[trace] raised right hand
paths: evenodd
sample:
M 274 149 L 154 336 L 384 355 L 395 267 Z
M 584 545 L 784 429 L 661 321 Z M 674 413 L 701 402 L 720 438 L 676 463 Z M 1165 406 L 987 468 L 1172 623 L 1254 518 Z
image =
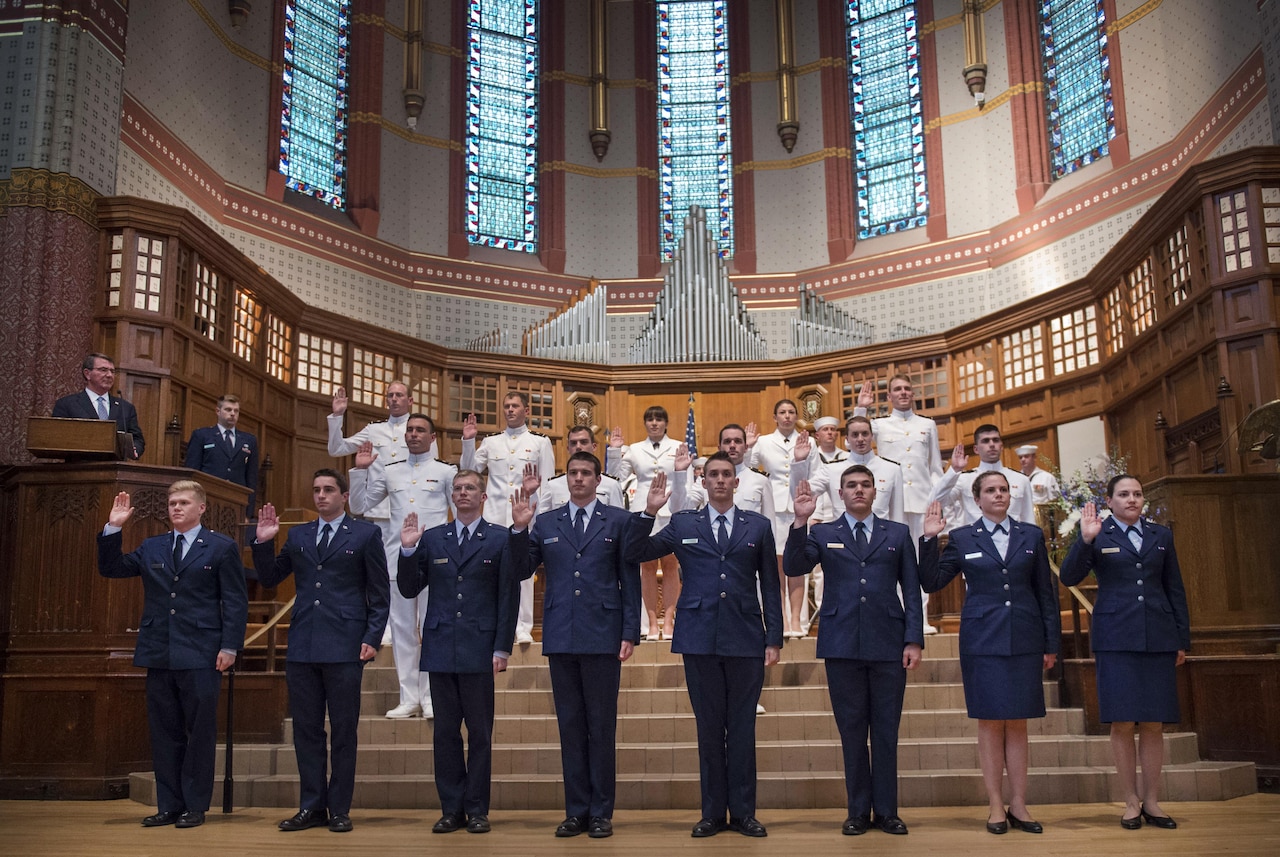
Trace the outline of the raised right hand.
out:
M 258 543 L 267 543 L 272 542 L 278 533 L 280 527 L 277 512 L 272 504 L 268 503 L 262 506 L 259 512 L 255 538 Z
M 468 413 L 463 421 L 462 434 L 461 436 L 463 440 L 474 440 L 478 433 L 477 419 L 474 413 Z
M 929 538 L 933 538 L 940 534 L 945 528 L 947 523 L 942 513 L 942 504 L 938 501 L 929 503 L 923 523 L 922 530 L 924 537 Z
M 795 524 L 803 526 L 816 509 L 816 499 L 807 480 L 800 480 L 793 502 Z
M 415 512 L 411 512 L 406 515 L 400 532 L 401 546 L 405 548 L 414 548 L 418 543 L 422 535 L 422 531 L 418 525 L 418 517 Z
M 365 441 L 357 448 L 354 465 L 356 469 L 367 469 L 378 458 L 378 454 L 373 451 L 373 445 L 371 441 Z
M 875 403 L 874 387 L 872 380 L 866 380 L 860 389 L 857 402 L 857 407 L 862 408 L 869 409 L 873 407 Z
M 1102 521 L 1097 512 L 1096 504 L 1092 501 L 1085 504 L 1081 512 L 1080 528 L 1083 541 L 1087 544 L 1092 544 L 1102 528 Z
M 808 431 L 800 431 L 798 435 L 793 451 L 793 459 L 797 462 L 806 460 L 811 452 L 812 446 Z
M 955 448 L 951 457 L 951 469 L 957 472 L 963 472 L 967 467 L 967 461 L 968 457 L 965 452 L 964 444 L 960 443 Z
M 674 467 L 677 472 L 682 472 L 687 471 L 692 462 L 692 456 L 690 455 L 687 443 L 681 443 L 677 448 Z
M 335 390 L 332 401 L 332 413 L 336 415 L 343 415 L 348 407 L 348 399 L 346 395 L 344 387 L 339 386 Z
M 610 431 L 609 442 L 609 446 L 615 449 L 619 449 L 624 445 L 622 428 L 620 426 L 616 426 Z
M 120 492 L 116 496 L 109 514 L 108 524 L 115 527 L 123 527 L 131 517 L 134 511 L 134 507 L 130 503 L 130 495 L 126 492 Z
M 667 502 L 671 492 L 666 488 L 667 478 L 665 470 L 657 470 L 653 477 L 646 500 L 646 515 L 655 516 Z

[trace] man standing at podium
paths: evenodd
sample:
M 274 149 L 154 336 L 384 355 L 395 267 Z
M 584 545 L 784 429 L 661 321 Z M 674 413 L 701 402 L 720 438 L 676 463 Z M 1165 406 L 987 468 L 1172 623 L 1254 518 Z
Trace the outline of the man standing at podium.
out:
M 185 466 L 249 488 L 250 492 L 245 515 L 250 519 L 254 517 L 259 458 L 256 438 L 250 433 L 237 429 L 240 406 L 239 397 L 224 393 L 217 401 L 216 426 L 194 429 L 187 446 Z
M 98 573 L 107 578 L 142 577 L 145 598 L 133 664 L 146 669 L 146 702 L 156 784 L 158 812 L 143 819 L 143 826 L 197 827 L 203 823 L 212 798 L 221 673 L 232 666 L 243 642 L 247 619 L 247 596 L 239 548 L 232 539 L 203 527 L 200 520 L 206 508 L 205 490 L 197 481 L 181 480 L 168 488 L 168 512 L 173 531 L 146 539 L 136 551 L 123 555 L 121 530 L 135 512 L 127 492 L 117 493 L 108 521 L 98 538 Z
M 133 405 L 117 395 L 110 394 L 115 380 L 115 365 L 110 358 L 100 353 L 89 353 L 82 362 L 82 371 L 85 381 L 84 391 L 63 396 L 56 401 L 52 411 L 52 417 L 67 418 L 113 420 L 116 424 L 118 431 L 130 434 L 133 438 L 131 459 L 139 459 L 145 448 L 145 441 L 138 422 L 136 411 Z

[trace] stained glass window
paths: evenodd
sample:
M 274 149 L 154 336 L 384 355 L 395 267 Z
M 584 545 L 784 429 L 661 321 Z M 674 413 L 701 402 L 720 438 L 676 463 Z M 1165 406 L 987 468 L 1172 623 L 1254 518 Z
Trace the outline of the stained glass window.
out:
M 658 82 L 661 250 L 664 259 L 671 260 L 690 206 L 697 204 L 705 210 L 722 258 L 733 255 L 733 205 L 727 14 L 725 0 L 674 0 L 656 3 L 658 38 Z
M 537 0 L 468 0 L 468 68 L 466 154 L 466 216 L 468 240 L 472 243 L 533 253 L 537 251 L 538 161 L 539 40 Z
M 1108 143 L 1115 135 L 1114 109 L 1110 78 L 1104 0 L 1040 0 L 1042 54 L 1052 163 L 1055 178 L 1063 176 L 1108 154 Z
M 928 203 L 925 168 L 918 39 L 914 0 L 847 0 L 850 97 L 853 131 L 859 238 L 865 238 L 922 226 L 926 223 Z
M 289 189 L 314 197 L 335 208 L 342 209 L 346 203 L 346 150 L 348 127 L 348 84 L 350 0 L 285 0 L 285 15 L 282 116 L 279 167 Z

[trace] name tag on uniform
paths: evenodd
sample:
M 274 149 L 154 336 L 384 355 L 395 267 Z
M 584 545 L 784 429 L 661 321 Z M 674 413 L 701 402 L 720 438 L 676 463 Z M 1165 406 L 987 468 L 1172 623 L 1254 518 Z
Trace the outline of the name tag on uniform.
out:
M 983 556 L 982 552 L 974 552 L 965 554 L 964 559 L 968 560 L 981 558 Z
M 845 545 L 842 543 L 827 543 L 826 546 L 827 549 L 844 549 Z
M 1121 548 L 1115 547 L 1108 548 L 1103 548 L 1101 551 L 1102 554 L 1115 554 L 1120 553 Z
M 215 447 L 215 443 L 208 443 L 203 446 L 204 449 L 210 449 Z
M 450 561 L 446 556 L 441 558 L 437 558 L 433 560 L 433 564 L 446 564 Z
M 697 538 L 686 538 L 681 541 L 681 545 L 688 545 L 697 544 L 700 540 Z
M 553 544 L 558 543 L 559 540 L 558 537 L 551 537 L 553 538 L 544 539 L 543 542 L 544 545 L 549 544 Z

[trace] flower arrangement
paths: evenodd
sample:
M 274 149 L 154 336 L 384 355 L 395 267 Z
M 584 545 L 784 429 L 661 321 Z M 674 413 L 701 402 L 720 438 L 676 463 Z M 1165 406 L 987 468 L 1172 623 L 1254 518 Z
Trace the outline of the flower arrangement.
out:
M 1110 480 L 1120 474 L 1129 473 L 1129 457 L 1113 446 L 1109 454 L 1091 460 L 1069 477 L 1055 471 L 1060 490 L 1059 496 L 1050 504 L 1062 518 L 1057 530 L 1057 536 L 1065 540 L 1067 547 L 1074 540 L 1083 508 L 1089 502 L 1094 502 L 1102 518 L 1112 515 L 1106 504 L 1106 489 Z M 1153 507 L 1149 497 L 1143 516 L 1159 518 L 1164 510 L 1158 506 Z

